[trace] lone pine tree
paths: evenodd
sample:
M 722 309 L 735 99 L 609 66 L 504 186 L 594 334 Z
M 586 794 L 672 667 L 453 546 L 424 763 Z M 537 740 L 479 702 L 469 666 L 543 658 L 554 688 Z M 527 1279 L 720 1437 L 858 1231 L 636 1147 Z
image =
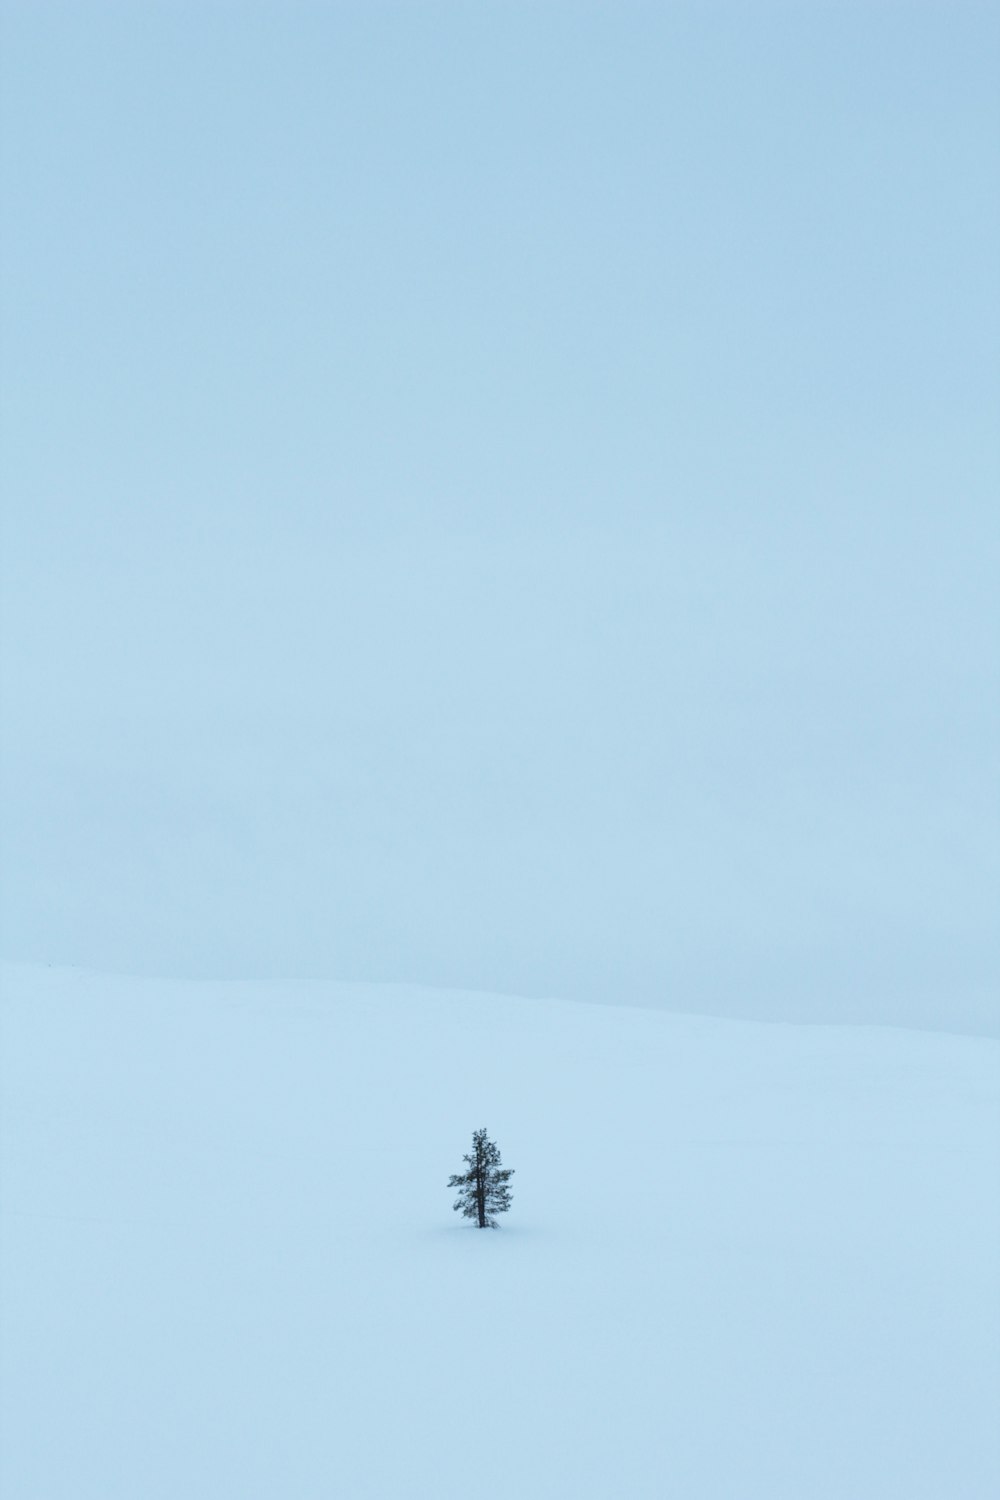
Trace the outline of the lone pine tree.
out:
M 484 1128 L 473 1133 L 473 1151 L 464 1157 L 468 1171 L 450 1176 L 448 1186 L 460 1189 L 453 1208 L 467 1218 L 476 1219 L 478 1227 L 497 1227 L 493 1215 L 509 1210 L 511 1200 L 511 1192 L 507 1184 L 514 1169 L 502 1169 L 499 1149 L 488 1137 Z

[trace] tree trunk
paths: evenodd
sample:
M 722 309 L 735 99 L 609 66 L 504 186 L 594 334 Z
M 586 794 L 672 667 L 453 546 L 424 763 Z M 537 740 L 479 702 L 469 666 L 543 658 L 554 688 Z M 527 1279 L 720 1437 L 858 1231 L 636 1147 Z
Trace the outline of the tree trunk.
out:
M 485 1168 L 481 1151 L 477 1145 L 477 1180 L 476 1184 L 478 1219 L 478 1227 L 487 1227 L 486 1212 L 486 1191 Z

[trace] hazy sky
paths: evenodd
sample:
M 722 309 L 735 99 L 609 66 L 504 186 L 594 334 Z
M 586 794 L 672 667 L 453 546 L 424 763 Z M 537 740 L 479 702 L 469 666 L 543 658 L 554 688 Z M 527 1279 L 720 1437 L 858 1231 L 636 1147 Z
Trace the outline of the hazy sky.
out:
M 994 4 L 526 4 L 66 3 L 2 0 L 3 949 L 7 956 L 167 974 L 395 979 L 758 1014 L 984 1027 L 995 1012 L 998 875 L 998 580 L 1000 576 L 1000 10 Z

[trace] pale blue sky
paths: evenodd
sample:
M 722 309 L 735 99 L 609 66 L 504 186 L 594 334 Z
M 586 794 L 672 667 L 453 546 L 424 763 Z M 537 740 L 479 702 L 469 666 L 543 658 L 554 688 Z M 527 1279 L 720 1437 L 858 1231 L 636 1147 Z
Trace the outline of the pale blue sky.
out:
M 1000 13 L 994 5 L 284 4 L 18 4 L 2 0 L 4 953 L 8 956 L 168 973 L 401 979 L 760 1014 L 989 1026 L 996 978 L 1000 329 Z

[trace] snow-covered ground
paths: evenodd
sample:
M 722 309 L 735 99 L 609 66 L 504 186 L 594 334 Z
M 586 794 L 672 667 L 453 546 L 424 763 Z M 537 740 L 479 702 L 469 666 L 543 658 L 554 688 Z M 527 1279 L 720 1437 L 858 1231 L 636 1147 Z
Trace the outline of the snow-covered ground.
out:
M 997 1042 L 901 1030 L 755 1025 L 632 1009 L 387 987 L 153 983 L 40 967 L 3 970 L 2 1492 L 6 1500 L 291 1500 L 481 1496 L 717 1500 L 980 1500 L 1000 1495 L 1000 1104 Z M 446 1182 L 484 1123 L 514 1170 L 514 1206 L 497 1233 L 459 1223 Z

